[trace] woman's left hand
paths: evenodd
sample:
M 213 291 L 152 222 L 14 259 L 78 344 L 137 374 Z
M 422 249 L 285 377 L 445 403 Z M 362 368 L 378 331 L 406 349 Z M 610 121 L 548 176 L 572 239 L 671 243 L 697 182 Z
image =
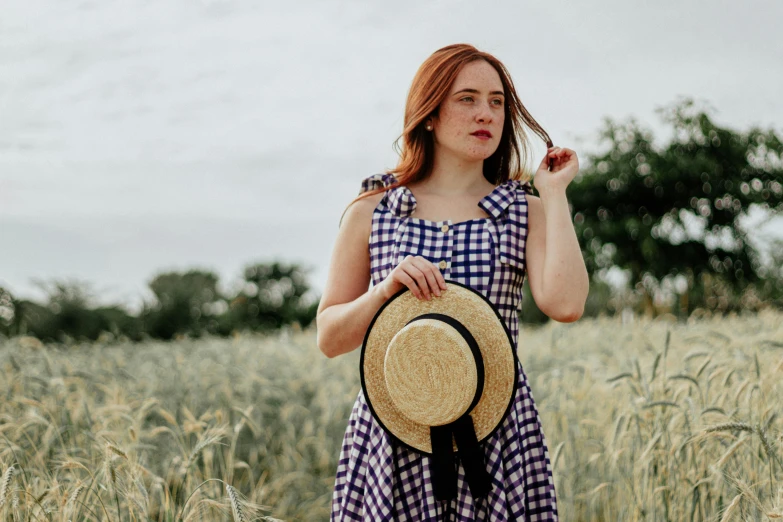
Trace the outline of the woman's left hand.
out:
M 564 191 L 579 171 L 579 165 L 577 156 L 575 151 L 571 149 L 563 147 L 552 147 L 548 151 L 538 168 L 534 177 L 533 184 L 539 192 L 547 192 L 555 190 L 560 190 Z M 554 160 L 552 171 L 548 170 L 550 158 Z

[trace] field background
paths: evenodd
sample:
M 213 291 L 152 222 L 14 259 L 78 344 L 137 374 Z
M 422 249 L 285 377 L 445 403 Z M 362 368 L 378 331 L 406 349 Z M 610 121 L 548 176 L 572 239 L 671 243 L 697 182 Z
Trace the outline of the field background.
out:
M 44 346 L 34 338 L 14 338 L 0 345 L 0 513 L 8 520 L 246 520 L 265 518 L 298 521 L 328 520 L 333 480 L 343 433 L 359 387 L 359 350 L 331 360 L 317 350 L 314 330 L 299 332 L 289 329 L 273 336 L 248 336 L 126 345 L 85 344 Z M 552 322 L 540 328 L 521 327 L 519 354 L 540 412 L 554 468 L 561 520 L 770 520 L 783 516 L 783 419 L 779 413 L 783 392 L 783 313 L 767 311 L 754 315 L 691 319 L 688 323 L 666 320 L 597 318 L 567 324 Z

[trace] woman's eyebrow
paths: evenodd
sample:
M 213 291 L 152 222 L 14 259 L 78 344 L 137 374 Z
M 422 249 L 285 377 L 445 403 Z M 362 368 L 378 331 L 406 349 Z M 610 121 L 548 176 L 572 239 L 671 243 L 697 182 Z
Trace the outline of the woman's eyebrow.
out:
M 479 94 L 481 93 L 478 90 L 470 88 L 466 88 L 455 92 L 455 93 L 452 94 L 458 94 L 464 92 Z M 493 91 L 488 94 L 493 95 L 500 95 L 504 96 L 504 92 L 502 91 Z

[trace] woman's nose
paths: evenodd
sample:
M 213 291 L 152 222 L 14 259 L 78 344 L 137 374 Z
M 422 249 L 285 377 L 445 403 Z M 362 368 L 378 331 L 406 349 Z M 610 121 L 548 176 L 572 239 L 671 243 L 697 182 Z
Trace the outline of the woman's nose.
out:
M 487 122 L 491 120 L 492 116 L 491 109 L 488 103 L 481 103 L 479 107 L 477 114 L 477 120 L 481 122 Z

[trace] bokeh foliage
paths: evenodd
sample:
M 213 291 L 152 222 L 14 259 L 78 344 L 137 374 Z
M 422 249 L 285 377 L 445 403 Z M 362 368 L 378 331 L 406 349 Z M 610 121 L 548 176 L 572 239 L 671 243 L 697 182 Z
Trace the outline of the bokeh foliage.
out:
M 648 295 L 655 294 L 666 280 L 682 275 L 687 283 L 687 314 L 699 307 L 728 311 L 751 306 L 742 296 L 752 287 L 759 302 L 774 300 L 780 305 L 783 292 L 783 250 L 779 241 L 767 240 L 770 258 L 764 263 L 759 247 L 741 223 L 755 204 L 770 217 L 783 214 L 783 144 L 775 131 L 756 128 L 741 132 L 720 126 L 690 99 L 656 110 L 672 128 L 673 138 L 661 148 L 654 145 L 652 133 L 633 119 L 622 125 L 607 119 L 600 135 L 603 143 L 609 143 L 606 152 L 587 154 L 585 165 L 568 189 L 568 197 L 573 209 L 574 223 L 589 273 L 596 275 L 616 266 L 626 271 L 631 288 Z M 709 285 L 723 286 L 728 295 L 723 303 L 706 303 L 711 290 Z

